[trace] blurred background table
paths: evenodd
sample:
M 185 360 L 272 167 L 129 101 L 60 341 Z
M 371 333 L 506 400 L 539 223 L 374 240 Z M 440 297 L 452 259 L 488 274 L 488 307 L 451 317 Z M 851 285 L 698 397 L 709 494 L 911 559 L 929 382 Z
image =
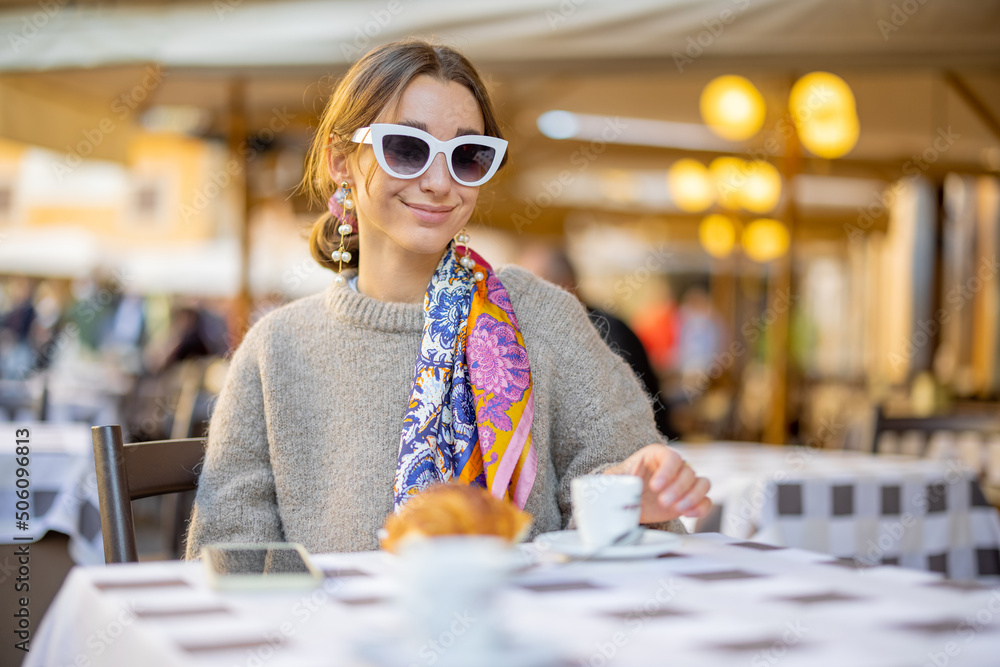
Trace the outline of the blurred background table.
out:
M 13 520 L 5 522 L 0 543 L 9 545 L 18 541 L 15 537 L 31 536 L 36 540 L 42 539 L 49 531 L 57 531 L 69 536 L 70 553 L 74 561 L 81 564 L 103 564 L 104 556 L 90 427 L 83 424 L 22 423 L 7 424 L 11 444 L 0 453 L 0 506 L 13 509 L 16 504 L 14 434 L 17 429 L 27 429 L 30 434 L 30 493 L 29 526 L 27 531 L 17 530 Z
M 30 600 L 29 608 L 34 628 L 46 610 L 73 564 L 104 564 L 104 555 L 90 429 L 87 425 L 15 422 L 7 424 L 8 443 L 0 452 L 0 507 L 8 508 L 11 513 L 4 522 L 0 538 L 0 571 L 5 591 L 0 597 L 0 615 L 10 619 L 17 612 L 19 596 L 24 595 Z M 30 432 L 30 518 L 27 532 L 17 530 L 13 515 L 17 498 L 15 494 L 15 431 L 24 427 Z M 19 547 L 28 544 L 29 590 L 16 592 L 11 577 L 24 562 L 18 556 Z M 13 640 L 0 644 L 0 665 L 18 665 L 24 656 L 23 652 L 13 647 Z M 31 541 L 14 539 L 31 536 Z
M 713 481 L 710 496 L 717 507 L 711 515 L 698 522 L 687 521 L 689 529 L 720 532 L 733 537 L 813 550 L 856 561 L 861 565 L 883 564 L 935 571 L 956 579 L 979 578 L 1000 581 L 1000 519 L 996 509 L 985 500 L 975 474 L 956 460 L 932 460 L 899 455 L 873 455 L 857 452 L 770 446 L 748 443 L 720 442 L 702 445 L 682 445 L 677 447 L 696 470 Z
M 684 536 L 675 551 L 659 558 L 634 561 L 585 561 L 540 565 L 521 574 L 502 590 L 496 605 L 502 629 L 516 642 L 536 646 L 557 665 L 662 665 L 666 654 L 678 665 L 768 664 L 778 655 L 782 665 L 914 665 L 942 655 L 949 665 L 993 665 L 1000 650 L 1000 591 L 975 584 L 951 582 L 933 573 L 888 567 L 855 570 L 824 554 L 741 541 L 716 534 Z M 218 592 L 208 588 L 201 562 L 161 562 L 109 567 L 82 567 L 74 569 L 33 641 L 26 666 L 83 664 L 204 665 L 389 665 L 372 652 L 374 645 L 395 656 L 395 664 L 455 664 L 447 649 L 455 638 L 407 646 L 407 619 L 393 599 L 397 586 L 391 575 L 392 557 L 382 552 L 318 555 L 314 558 L 326 574 L 324 586 L 313 591 Z M 530 559 L 540 556 L 535 546 L 521 547 Z

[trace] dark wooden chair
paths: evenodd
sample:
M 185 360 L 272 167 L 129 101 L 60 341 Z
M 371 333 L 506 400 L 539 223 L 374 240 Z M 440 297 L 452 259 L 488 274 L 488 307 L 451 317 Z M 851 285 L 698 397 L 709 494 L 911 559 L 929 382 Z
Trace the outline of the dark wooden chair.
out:
M 106 563 L 138 562 L 131 500 L 195 489 L 205 448 L 205 438 L 195 438 L 124 444 L 120 425 L 93 426 L 92 431 Z

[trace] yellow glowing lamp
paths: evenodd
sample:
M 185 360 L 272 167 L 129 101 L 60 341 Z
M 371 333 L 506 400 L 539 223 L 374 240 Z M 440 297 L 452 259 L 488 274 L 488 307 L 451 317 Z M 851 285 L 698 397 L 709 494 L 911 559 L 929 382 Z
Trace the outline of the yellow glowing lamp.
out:
M 741 159 L 729 156 L 722 156 L 711 161 L 708 168 L 715 188 L 715 197 L 719 204 L 728 209 L 736 209 L 740 207 L 742 198 L 742 191 L 746 184 L 749 174 L 749 165 Z
M 860 133 L 860 126 L 856 116 L 851 115 L 838 118 L 834 118 L 823 121 L 813 120 L 804 123 L 799 129 L 799 137 L 803 146 L 812 153 L 822 158 L 833 159 L 841 157 L 850 152 L 857 143 Z
M 752 221 L 745 227 L 742 237 L 742 242 L 745 254 L 754 261 L 761 263 L 766 263 L 783 256 L 788 250 L 790 239 L 787 228 L 780 222 L 774 219 L 763 218 Z
M 762 95 L 748 79 L 734 75 L 725 75 L 713 79 L 703 90 L 700 99 L 700 110 L 703 119 L 712 131 L 722 138 L 733 141 L 743 141 L 753 136 L 762 128 L 765 118 L 766 106 Z
M 713 204 L 715 195 L 714 184 L 707 168 L 695 159 L 685 158 L 676 161 L 670 166 L 667 176 L 668 189 L 675 204 L 680 210 L 691 213 L 704 211 Z
M 709 255 L 718 258 L 724 258 L 730 254 L 735 244 L 736 236 L 735 226 L 729 217 L 719 214 L 713 214 L 705 217 L 700 223 L 698 232 L 701 245 Z
M 854 94 L 846 82 L 838 76 L 828 72 L 813 72 L 802 77 L 793 85 L 789 99 L 789 109 L 796 123 L 813 118 L 823 119 L 848 113 L 852 114 L 857 113 Z
M 844 80 L 830 72 L 813 72 L 802 77 L 793 86 L 789 100 L 789 109 L 796 125 L 802 144 L 811 152 L 821 157 L 833 159 L 847 154 L 855 145 L 860 133 L 854 94 Z
M 766 213 L 772 211 L 777 205 L 781 197 L 782 179 L 776 167 L 766 161 L 756 160 L 748 164 L 746 181 L 740 191 L 740 201 L 743 208 L 754 213 Z

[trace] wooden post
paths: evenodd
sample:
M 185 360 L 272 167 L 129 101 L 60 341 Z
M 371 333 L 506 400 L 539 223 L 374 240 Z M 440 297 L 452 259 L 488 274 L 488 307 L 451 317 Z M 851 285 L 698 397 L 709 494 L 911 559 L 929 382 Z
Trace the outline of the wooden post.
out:
M 764 430 L 763 441 L 768 444 L 783 445 L 787 442 L 788 372 L 790 310 L 793 304 L 792 291 L 792 272 L 796 242 L 797 213 L 794 192 L 794 180 L 801 168 L 801 147 L 792 117 L 785 118 L 792 131 L 787 133 L 782 177 L 787 194 L 782 220 L 788 230 L 790 241 L 788 251 L 784 256 L 773 261 L 769 268 L 767 310 L 775 316 L 774 322 L 767 330 L 768 349 L 774 386 L 771 415 Z
M 250 243 L 249 222 L 250 197 L 247 174 L 249 167 L 247 157 L 250 153 L 245 145 L 247 138 L 247 123 L 245 101 L 245 81 L 234 78 L 229 87 L 229 121 L 228 146 L 230 158 L 242 162 L 241 169 L 233 177 L 232 186 L 236 192 L 236 214 L 240 244 L 239 273 L 239 282 L 238 291 L 230 310 L 228 322 L 230 349 L 237 347 L 242 340 L 248 327 L 251 308 L 251 300 L 249 286 Z

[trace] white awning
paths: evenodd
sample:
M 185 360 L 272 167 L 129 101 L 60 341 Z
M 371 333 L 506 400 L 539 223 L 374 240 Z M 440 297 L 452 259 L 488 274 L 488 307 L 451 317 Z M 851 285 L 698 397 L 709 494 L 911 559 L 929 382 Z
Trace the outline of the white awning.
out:
M 997 5 L 976 0 L 952 0 L 946 3 L 826 0 L 589 0 L 477 2 L 449 0 L 392 0 L 380 2 L 313 0 L 220 0 L 198 3 L 117 3 L 112 7 L 54 0 L 30 3 L 0 12 L 0 34 L 9 36 L 0 52 L 0 72 L 88 67 L 155 62 L 167 67 L 211 67 L 334 66 L 352 61 L 374 45 L 413 35 L 432 37 L 460 48 L 479 63 L 627 59 L 738 59 L 779 57 L 784 64 L 823 59 L 834 64 L 841 61 L 944 67 L 966 64 L 996 64 L 1000 58 Z

